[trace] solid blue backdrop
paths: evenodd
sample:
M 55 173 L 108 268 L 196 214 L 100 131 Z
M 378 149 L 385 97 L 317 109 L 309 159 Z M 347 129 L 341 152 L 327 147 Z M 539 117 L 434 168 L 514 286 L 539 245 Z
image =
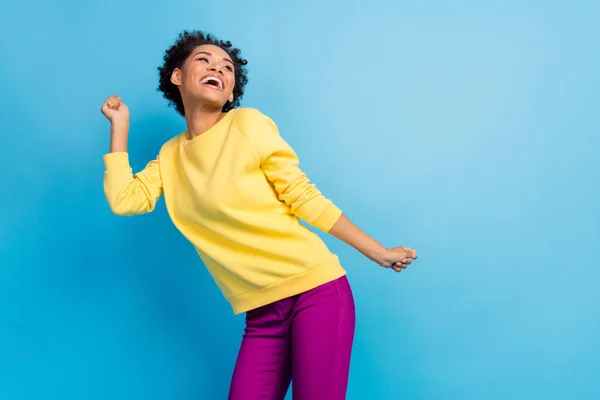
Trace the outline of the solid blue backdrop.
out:
M 184 129 L 184 122 L 155 90 L 163 53 L 182 29 L 205 29 L 233 42 L 249 61 L 250 81 L 242 105 L 255 107 L 272 117 L 299 155 L 307 175 L 363 229 L 387 246 L 406 245 L 418 249 L 421 258 L 401 275 L 382 269 L 334 238 L 321 234 L 348 270 L 357 301 L 357 328 L 348 399 L 600 399 L 600 299 L 599 130 L 600 78 L 598 1 L 371 1 L 365 3 L 337 1 L 281 2 L 114 1 L 52 3 L 39 1 L 4 4 L 0 19 L 1 145 L 0 270 L 0 398 L 4 400 L 225 399 L 243 328 L 243 316 L 234 317 L 191 245 L 172 227 L 161 200 L 155 213 L 130 219 L 111 215 L 102 190 L 103 154 L 109 149 L 108 123 L 98 110 L 106 97 L 118 93 L 131 108 L 130 155 L 135 171 L 156 155 L 162 143 Z

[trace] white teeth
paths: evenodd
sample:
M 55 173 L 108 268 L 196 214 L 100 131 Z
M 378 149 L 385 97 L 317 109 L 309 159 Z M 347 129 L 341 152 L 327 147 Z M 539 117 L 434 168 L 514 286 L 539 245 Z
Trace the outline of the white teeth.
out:
M 217 82 L 218 86 L 218 88 L 222 90 L 223 86 L 223 83 L 217 78 L 212 76 L 208 76 L 204 78 L 203 78 L 201 82 L 203 84 L 205 84 L 211 81 Z

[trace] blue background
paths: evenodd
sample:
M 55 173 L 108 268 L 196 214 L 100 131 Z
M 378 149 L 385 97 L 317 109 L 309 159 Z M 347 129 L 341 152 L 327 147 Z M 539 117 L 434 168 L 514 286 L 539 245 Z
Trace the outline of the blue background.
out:
M 154 214 L 131 218 L 112 216 L 102 192 L 103 154 L 109 149 L 108 123 L 98 110 L 107 95 L 120 94 L 133 113 L 129 147 L 135 171 L 156 155 L 161 143 L 184 129 L 184 122 L 155 90 L 163 53 L 182 29 L 205 29 L 233 42 L 249 61 L 250 79 L 243 105 L 261 109 L 277 122 L 283 135 L 297 151 L 308 176 L 362 228 L 387 246 L 406 245 L 418 249 L 421 258 L 401 275 L 382 269 L 333 237 L 322 235 L 348 270 L 357 302 L 357 329 L 348 399 L 600 399 L 600 277 L 599 152 L 600 56 L 598 50 L 600 5 L 592 1 L 369 1 L 237 2 L 161 1 L 43 2 L 39 0 L 5 3 L 0 16 L 1 149 L 0 266 L 0 398 L 4 400 L 89 399 L 225 399 L 243 328 L 243 316 L 234 316 L 190 244 L 173 228 L 161 200 Z

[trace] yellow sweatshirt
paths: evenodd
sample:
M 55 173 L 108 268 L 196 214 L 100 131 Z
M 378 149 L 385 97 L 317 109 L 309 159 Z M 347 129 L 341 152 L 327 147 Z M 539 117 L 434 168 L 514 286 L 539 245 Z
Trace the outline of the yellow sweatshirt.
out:
M 141 172 L 132 175 L 127 153 L 117 152 L 104 155 L 105 170 L 104 181 L 105 194 L 112 211 L 118 215 L 135 215 L 152 211 L 160 195 L 164 193 L 166 208 L 175 226 L 195 247 L 223 294 L 237 314 L 298 294 L 345 275 L 337 256 L 330 252 L 319 236 L 299 222 L 299 218 L 327 233 L 343 213 L 330 200 L 323 196 L 300 169 L 297 155 L 280 135 L 274 122 L 256 109 L 242 108 L 230 111 L 209 130 L 191 140 L 186 131 L 176 136 L 163 145 L 156 160 L 151 161 Z

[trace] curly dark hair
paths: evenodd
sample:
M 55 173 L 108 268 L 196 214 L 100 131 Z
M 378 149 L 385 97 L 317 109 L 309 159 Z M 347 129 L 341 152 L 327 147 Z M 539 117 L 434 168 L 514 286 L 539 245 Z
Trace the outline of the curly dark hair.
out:
M 231 58 L 234 64 L 235 82 L 233 92 L 233 102 L 228 102 L 223 106 L 222 111 L 226 112 L 239 106 L 241 98 L 244 93 L 244 86 L 248 83 L 247 70 L 245 67 L 247 60 L 241 58 L 241 52 L 238 48 L 233 48 L 230 41 L 223 41 L 218 39 L 213 35 L 205 33 L 201 31 L 186 31 L 180 33 L 174 45 L 167 50 L 163 58 L 164 64 L 158 68 L 159 72 L 159 85 L 157 90 L 163 93 L 163 97 L 168 100 L 170 106 L 174 106 L 179 114 L 185 116 L 182 98 L 177 86 L 171 82 L 171 77 L 175 68 L 180 68 L 191 53 L 198 46 L 208 44 L 217 46 L 224 50 Z

